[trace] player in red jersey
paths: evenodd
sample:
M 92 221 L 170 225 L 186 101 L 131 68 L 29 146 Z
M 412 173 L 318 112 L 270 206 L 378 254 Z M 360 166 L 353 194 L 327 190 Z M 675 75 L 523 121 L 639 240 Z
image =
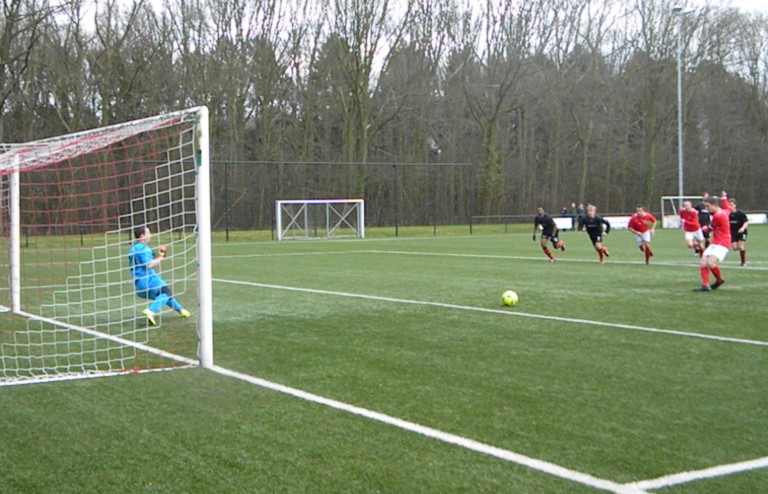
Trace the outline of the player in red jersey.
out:
M 636 212 L 631 216 L 628 224 L 628 228 L 634 235 L 636 243 L 645 256 L 645 263 L 649 264 L 650 257 L 653 255 L 650 245 L 651 239 L 655 233 L 655 228 L 657 220 L 651 213 L 646 211 L 643 205 L 637 205 Z
M 679 214 L 681 221 L 681 225 L 684 231 L 684 236 L 687 247 L 693 249 L 697 256 L 701 256 L 704 249 L 703 245 L 705 241 L 704 236 L 699 221 L 699 212 L 693 206 L 691 201 L 684 201 L 683 206 Z
M 723 261 L 727 255 L 731 242 L 730 224 L 728 210 L 721 208 L 716 198 L 711 197 L 706 200 L 707 209 L 710 213 L 711 217 L 710 225 L 711 231 L 711 240 L 710 244 L 703 253 L 701 258 L 699 267 L 702 281 L 702 286 L 694 290 L 697 291 L 711 291 L 718 288 L 724 283 L 718 263 Z M 710 270 L 716 279 L 714 284 L 710 285 L 709 276 Z

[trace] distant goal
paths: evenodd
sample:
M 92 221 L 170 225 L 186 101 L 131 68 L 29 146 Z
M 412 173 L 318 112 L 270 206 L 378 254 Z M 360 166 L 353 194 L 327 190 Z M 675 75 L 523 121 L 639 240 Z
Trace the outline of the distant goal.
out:
M 662 228 L 681 228 L 681 222 L 679 214 L 680 209 L 684 201 L 690 200 L 694 206 L 702 202 L 703 199 L 701 195 L 695 196 L 670 196 L 661 196 L 661 204 L 660 208 L 661 212 L 661 218 Z
M 365 238 L 365 208 L 363 199 L 300 199 L 296 200 L 276 200 L 276 233 L 278 241 L 297 239 Z

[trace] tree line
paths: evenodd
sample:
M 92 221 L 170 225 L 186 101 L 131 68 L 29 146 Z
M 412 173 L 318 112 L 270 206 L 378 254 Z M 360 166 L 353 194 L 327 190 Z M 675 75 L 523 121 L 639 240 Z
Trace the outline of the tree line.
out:
M 393 202 L 404 206 L 403 217 L 412 222 L 454 222 L 466 215 L 528 214 L 539 204 L 553 211 L 572 201 L 597 203 L 604 212 L 629 211 L 639 202 L 655 208 L 661 196 L 678 192 L 678 67 L 683 80 L 684 194 L 728 190 L 746 210 L 766 210 L 768 201 L 760 188 L 768 179 L 768 16 L 710 5 L 674 12 L 678 2 L 655 0 L 493 0 L 478 3 L 453 0 L 167 0 L 162 5 L 145 1 L 5 0 L 0 21 L 0 140 L 21 142 L 115 123 L 192 106 L 207 105 L 211 112 L 215 223 L 221 227 L 225 208 L 240 214 L 228 215 L 242 228 L 269 226 L 274 198 L 371 197 L 378 206 L 368 210 L 379 225 L 392 222 Z M 387 168 L 377 163 L 420 163 L 414 168 Z M 471 164 L 471 168 L 442 166 L 450 163 Z

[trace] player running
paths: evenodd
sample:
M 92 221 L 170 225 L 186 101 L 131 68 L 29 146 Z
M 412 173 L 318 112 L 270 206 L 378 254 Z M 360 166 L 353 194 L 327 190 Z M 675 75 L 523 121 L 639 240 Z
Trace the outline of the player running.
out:
M 729 217 L 728 210 L 721 208 L 717 199 L 713 197 L 709 197 L 706 201 L 708 211 L 710 212 L 710 217 L 711 243 L 705 250 L 700 260 L 699 268 L 702 281 L 702 285 L 693 291 L 707 292 L 718 288 L 724 283 L 718 263 L 723 261 L 727 255 L 731 240 Z M 714 284 L 710 285 L 710 280 L 709 275 L 710 271 L 715 276 L 716 280 Z
M 537 215 L 534 219 L 533 241 L 536 241 L 536 232 L 541 228 L 541 235 L 540 244 L 542 249 L 549 259 L 549 262 L 555 262 L 555 258 L 547 246 L 548 241 L 551 241 L 554 247 L 565 251 L 565 244 L 558 237 L 558 229 L 553 218 L 544 211 L 543 207 L 537 207 Z
M 694 252 L 700 257 L 704 249 L 705 239 L 699 221 L 699 212 L 693 206 L 691 201 L 687 200 L 683 202 L 683 207 L 680 212 L 681 225 L 684 231 L 684 236 L 687 247 L 694 249 Z
M 579 231 L 586 231 L 590 238 L 595 249 L 599 256 L 599 264 L 605 264 L 605 258 L 610 257 L 608 249 L 602 245 L 602 239 L 603 233 L 609 234 L 611 226 L 609 222 L 597 214 L 597 206 L 590 204 L 587 207 L 586 215 L 579 216 Z M 605 230 L 602 229 L 605 224 Z
M 129 264 L 134 280 L 137 297 L 152 300 L 152 304 L 141 312 L 152 327 L 157 325 L 156 316 L 165 304 L 177 311 L 182 317 L 187 318 L 191 315 L 173 296 L 171 291 L 167 284 L 154 270 L 165 258 L 165 247 L 161 247 L 160 252 L 156 257 L 148 245 L 151 239 L 150 229 L 146 227 L 140 227 L 134 230 L 136 242 L 128 251 Z
M 637 205 L 636 209 L 636 213 L 632 214 L 629 221 L 628 226 L 629 231 L 633 233 L 636 243 L 645 256 L 645 263 L 648 264 L 653 253 L 650 247 L 651 240 L 655 233 L 655 227 L 658 220 L 649 212 L 645 211 L 644 205 Z
M 743 211 L 737 208 L 737 203 L 735 199 L 731 198 L 728 202 L 730 209 L 729 221 L 730 225 L 731 243 L 731 249 L 740 253 L 740 258 L 741 266 L 746 266 L 746 258 L 745 243 L 747 239 L 748 217 Z
M 704 237 L 704 248 L 708 247 L 710 243 L 709 238 L 710 213 L 707 209 L 707 204 L 706 202 L 709 197 L 708 192 L 703 192 L 702 197 L 702 202 L 696 205 L 695 208 L 699 214 L 698 220 Z

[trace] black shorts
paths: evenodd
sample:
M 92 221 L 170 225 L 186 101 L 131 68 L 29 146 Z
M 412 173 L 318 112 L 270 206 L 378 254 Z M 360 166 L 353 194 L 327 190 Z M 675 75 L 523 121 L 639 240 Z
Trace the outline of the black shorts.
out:
M 731 240 L 732 242 L 745 241 L 747 240 L 747 231 L 745 230 L 746 231 L 740 233 L 738 232 L 732 232 L 731 235 Z
M 548 239 L 554 236 L 554 230 L 544 230 L 543 232 L 542 230 L 541 236 Z
M 587 231 L 591 241 L 594 244 L 603 242 L 602 241 L 602 232 L 593 232 Z

